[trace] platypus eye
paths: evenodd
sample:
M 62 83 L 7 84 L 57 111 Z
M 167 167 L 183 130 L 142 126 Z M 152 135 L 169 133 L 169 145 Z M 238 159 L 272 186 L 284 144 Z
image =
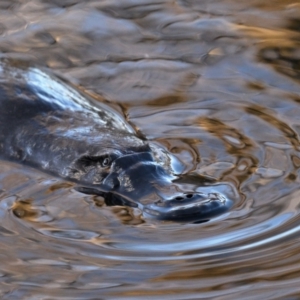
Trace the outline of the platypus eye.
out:
M 106 157 L 102 160 L 101 165 L 103 167 L 108 167 L 110 165 L 111 161 L 110 157 Z
M 110 166 L 113 160 L 113 158 L 109 155 L 105 155 L 101 156 L 84 156 L 78 159 L 75 165 L 81 169 L 87 169 L 98 166 L 100 165 L 102 168 L 106 168 Z

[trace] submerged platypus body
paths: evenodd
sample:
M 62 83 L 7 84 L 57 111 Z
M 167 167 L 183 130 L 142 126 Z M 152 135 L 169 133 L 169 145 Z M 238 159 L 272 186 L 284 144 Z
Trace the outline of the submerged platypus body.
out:
M 51 174 L 77 183 L 79 192 L 102 195 L 108 205 L 126 205 L 140 208 L 144 214 L 160 219 L 190 222 L 195 222 L 207 220 L 226 211 L 232 206 L 233 188 L 227 184 L 214 184 L 206 185 L 199 179 L 199 186 L 192 185 L 187 183 L 181 184 L 176 181 L 181 177 L 175 174 L 171 166 L 172 156 L 157 144 L 140 139 L 130 125 L 116 112 L 104 104 L 97 102 L 55 76 L 46 73 L 35 67 L 14 64 L 7 62 L 0 62 L 0 159 L 14 161 L 37 168 Z

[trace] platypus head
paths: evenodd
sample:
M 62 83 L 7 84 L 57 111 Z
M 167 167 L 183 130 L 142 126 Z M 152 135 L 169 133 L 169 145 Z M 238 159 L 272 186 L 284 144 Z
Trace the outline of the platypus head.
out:
M 180 163 L 171 155 L 158 146 L 146 144 L 137 151 L 130 152 L 125 154 L 115 150 L 98 156 L 85 156 L 77 160 L 77 170 L 81 169 L 85 175 L 81 176 L 81 181 L 94 184 L 79 187 L 78 190 L 83 193 L 103 195 L 107 205 L 125 205 L 140 208 L 144 214 L 162 220 L 169 220 L 183 222 L 197 222 L 206 221 L 225 212 L 232 206 L 235 195 L 234 189 L 228 184 L 216 184 L 199 177 L 184 175 L 177 175 L 176 172 L 180 173 Z

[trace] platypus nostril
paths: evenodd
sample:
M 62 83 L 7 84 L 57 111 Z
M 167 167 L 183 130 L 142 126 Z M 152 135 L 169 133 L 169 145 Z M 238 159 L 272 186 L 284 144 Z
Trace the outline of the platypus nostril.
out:
M 187 194 L 183 194 L 180 196 L 176 196 L 175 198 L 171 199 L 171 201 L 174 200 L 181 201 L 191 199 L 195 197 L 195 195 L 198 199 L 199 196 L 201 197 L 200 195 L 191 193 Z

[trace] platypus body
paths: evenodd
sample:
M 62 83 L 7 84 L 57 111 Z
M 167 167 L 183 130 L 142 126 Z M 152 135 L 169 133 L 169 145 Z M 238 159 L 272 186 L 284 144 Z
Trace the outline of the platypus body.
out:
M 79 192 L 103 196 L 108 205 L 125 205 L 140 208 L 146 216 L 151 216 L 158 219 L 185 222 L 201 222 L 226 212 L 232 205 L 232 187 L 227 184 L 207 184 L 199 179 L 199 186 L 179 183 L 181 176 L 175 173 L 172 167 L 172 155 L 159 145 L 139 138 L 134 130 L 118 113 L 108 106 L 95 100 L 49 72 L 29 65 L 1 61 L 0 66 L 0 159 L 12 161 L 27 165 L 67 180 L 77 183 Z

